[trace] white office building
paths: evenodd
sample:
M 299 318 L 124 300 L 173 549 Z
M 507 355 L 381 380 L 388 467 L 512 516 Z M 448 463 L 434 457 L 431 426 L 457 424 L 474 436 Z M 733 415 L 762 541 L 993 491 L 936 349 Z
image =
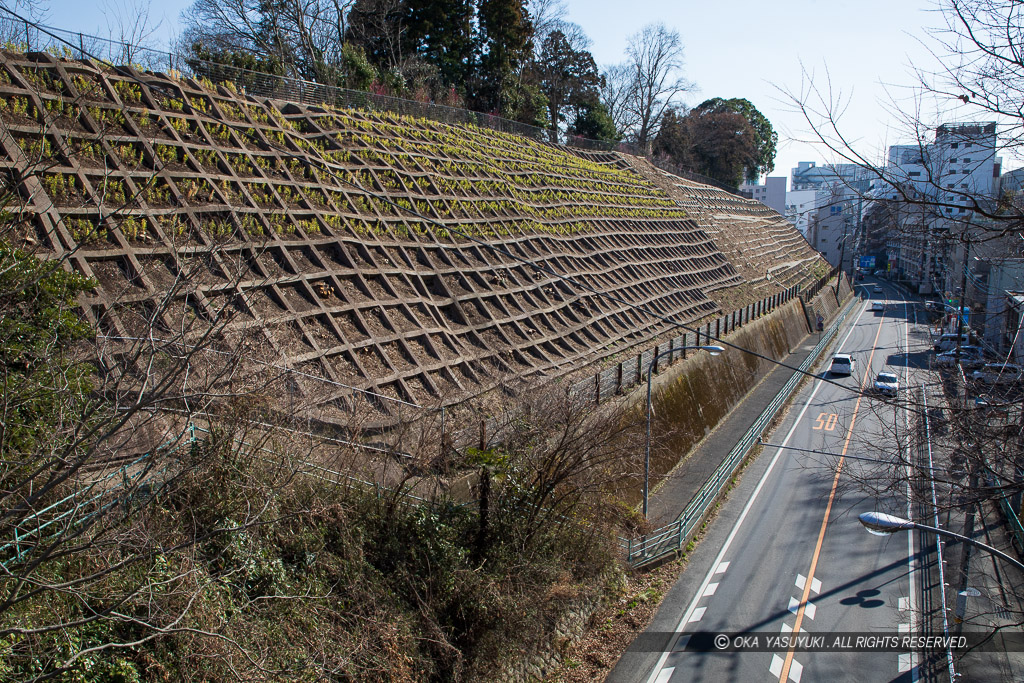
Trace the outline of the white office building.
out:
M 924 294 L 955 288 L 955 274 L 962 270 L 962 250 L 951 248 L 959 235 L 973 230 L 975 202 L 992 207 L 998 198 L 1002 159 L 996 155 L 997 147 L 996 123 L 992 122 L 945 124 L 936 128 L 934 142 L 890 147 L 886 172 L 889 189 L 884 191 L 888 198 L 899 200 L 905 195 L 923 200 L 924 209 L 904 211 L 905 220 L 894 235 L 893 254 L 899 254 L 894 270 Z
M 772 208 L 780 214 L 785 214 L 787 197 L 786 188 L 787 178 L 781 177 L 767 177 L 764 185 L 744 183 L 739 186 L 741 194 Z

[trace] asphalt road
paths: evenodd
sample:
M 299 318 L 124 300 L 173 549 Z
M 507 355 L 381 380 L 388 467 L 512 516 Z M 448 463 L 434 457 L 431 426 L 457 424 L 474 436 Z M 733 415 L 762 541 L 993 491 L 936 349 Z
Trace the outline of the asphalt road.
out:
M 775 638 L 796 633 L 834 645 L 836 634 L 859 632 L 893 636 L 914 630 L 916 592 L 913 555 L 914 541 L 906 531 L 884 539 L 867 534 L 856 518 L 863 510 L 906 510 L 906 491 L 878 489 L 893 466 L 881 461 L 902 442 L 908 419 L 900 406 L 878 400 L 869 392 L 876 373 L 885 370 L 900 375 L 902 390 L 928 334 L 912 329 L 913 314 L 889 287 L 872 298 L 890 300 L 886 312 L 871 312 L 868 300 L 832 350 L 854 355 L 857 368 L 852 376 L 834 378 L 839 386 L 818 380 L 808 383 L 771 439 L 778 447 L 767 447 L 724 504 L 685 573 L 670 591 L 648 631 L 639 637 L 607 680 L 615 682 L 790 680 L 822 681 L 832 679 L 871 681 L 913 680 L 917 655 L 907 651 L 800 651 Z M 717 650 L 714 635 L 729 635 L 729 651 Z M 828 376 L 825 362 L 820 376 Z

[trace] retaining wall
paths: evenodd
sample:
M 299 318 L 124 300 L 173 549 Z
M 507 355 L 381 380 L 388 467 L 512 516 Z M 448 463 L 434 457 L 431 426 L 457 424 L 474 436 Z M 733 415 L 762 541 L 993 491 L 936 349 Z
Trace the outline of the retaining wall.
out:
M 775 365 L 774 361 L 783 360 L 809 333 L 801 302 L 794 299 L 771 314 L 756 320 L 726 338 L 731 344 L 760 354 L 763 358 L 730 347 L 721 356 L 713 357 L 705 353 L 683 366 L 676 372 L 667 372 L 657 379 L 652 397 L 654 412 L 654 433 L 669 435 L 660 439 L 661 446 L 652 452 L 651 474 L 655 478 L 669 471 L 720 422 Z M 645 409 L 646 397 L 645 392 L 637 391 L 635 398 L 639 409 Z

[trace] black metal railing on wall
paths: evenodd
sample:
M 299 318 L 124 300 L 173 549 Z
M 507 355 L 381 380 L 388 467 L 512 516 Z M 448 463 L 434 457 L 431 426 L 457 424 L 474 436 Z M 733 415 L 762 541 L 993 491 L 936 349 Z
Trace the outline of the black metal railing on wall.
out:
M 269 74 L 221 63 L 195 59 L 171 52 L 166 52 L 62 29 L 5 19 L 1 27 L 6 49 L 29 52 L 42 51 L 69 59 L 97 59 L 115 65 L 127 65 L 137 69 L 179 75 L 192 78 L 200 76 L 193 65 L 201 65 L 205 73 L 217 74 L 217 81 L 232 83 L 241 92 L 250 96 L 289 101 L 308 105 L 329 104 L 338 107 L 390 112 L 452 124 L 469 124 L 547 142 L 551 142 L 551 130 L 471 110 L 326 85 L 294 77 Z M 636 156 L 648 156 L 639 145 L 569 136 L 563 144 L 568 147 L 591 151 L 623 152 Z M 653 165 L 683 178 L 717 187 L 738 196 L 742 196 L 736 188 L 654 157 L 647 157 Z
M 715 339 L 721 338 L 741 328 L 746 324 L 758 319 L 790 301 L 799 294 L 799 286 L 793 286 L 782 291 L 710 320 L 695 328 L 692 333 L 686 333 L 636 353 L 582 381 L 572 386 L 576 396 L 586 396 L 597 404 L 645 381 L 647 368 L 653 362 L 653 373 L 657 374 L 679 359 L 687 359 L 687 351 L 683 348 L 690 345 L 712 344 Z M 659 354 L 666 354 L 662 360 L 658 359 Z
M 809 302 L 824 286 L 836 278 L 839 274 L 840 267 L 835 265 L 829 273 L 821 277 L 813 283 L 799 292 L 805 302 Z

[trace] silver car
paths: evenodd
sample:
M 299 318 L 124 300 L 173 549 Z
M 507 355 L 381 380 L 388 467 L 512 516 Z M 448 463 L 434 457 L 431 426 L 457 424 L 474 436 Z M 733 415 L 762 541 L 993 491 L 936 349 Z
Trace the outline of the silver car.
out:
M 839 353 L 834 355 L 830 367 L 830 373 L 833 375 L 849 375 L 853 374 L 855 361 L 851 355 Z
M 995 385 L 1004 384 L 1012 384 L 1020 381 L 1024 372 L 1020 366 L 1010 363 L 988 363 L 972 373 L 971 377 L 976 381 L 986 384 L 991 384 Z
M 981 367 L 984 363 L 983 351 L 980 347 L 969 345 L 961 346 L 959 357 L 959 362 L 962 368 L 968 369 Z M 935 356 L 933 364 L 937 367 L 954 367 L 957 363 L 957 354 L 956 349 L 940 353 Z

